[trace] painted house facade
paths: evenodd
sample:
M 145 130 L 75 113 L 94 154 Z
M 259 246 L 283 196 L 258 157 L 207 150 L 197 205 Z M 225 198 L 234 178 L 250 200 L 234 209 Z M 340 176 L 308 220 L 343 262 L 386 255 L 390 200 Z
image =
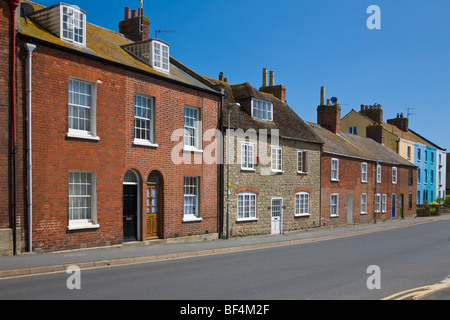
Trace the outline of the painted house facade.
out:
M 17 188 L 16 233 L 19 242 L 18 251 L 48 251 L 119 244 L 128 241 L 140 241 L 186 237 L 200 237 L 217 238 L 219 230 L 218 187 L 218 165 L 203 162 L 203 150 L 213 143 L 202 139 L 205 130 L 217 130 L 222 94 L 212 89 L 200 76 L 169 55 L 170 45 L 159 39 L 149 39 L 149 19 L 140 12 L 125 7 L 125 19 L 119 23 L 119 33 L 89 23 L 86 12 L 76 6 L 62 4 L 46 7 L 23 1 L 35 10 L 29 17 L 18 17 L 16 52 L 17 77 L 16 81 L 17 121 L 17 181 L 13 181 L 11 173 L 11 159 L 2 152 L 2 168 L 8 166 L 7 180 L 9 189 L 14 183 Z M 6 206 L 0 213 L 0 228 L 13 229 L 12 198 L 9 192 Z M 7 26 L 11 22 L 3 20 L 9 16 L 7 1 L 1 0 L 1 26 Z M 11 147 L 12 126 L 1 126 L 10 130 L 2 133 L 2 140 L 8 139 Z M 8 38 L 2 38 L 2 48 L 8 47 Z M 75 19 L 78 23 L 66 24 L 67 19 Z M 31 87 L 26 86 L 31 75 Z M 32 153 L 31 162 L 26 160 Z M 28 133 L 32 143 L 28 144 Z
M 211 83 L 225 90 L 223 117 L 224 164 L 223 169 L 223 237 L 237 237 L 268 234 L 278 234 L 305 229 L 319 227 L 320 223 L 320 158 L 321 142 L 306 123 L 289 107 L 285 100 L 285 85 L 273 85 L 273 72 L 268 83 L 267 73 L 264 69 L 263 85 L 259 90 L 247 83 L 232 85 L 221 75 L 218 80 L 210 79 Z
M 415 199 L 416 187 L 416 167 L 408 161 L 385 146 L 365 137 L 356 134 L 341 131 L 341 109 L 337 102 L 324 104 L 324 88 L 322 88 L 321 104 L 317 107 L 317 124 L 309 124 L 324 143 L 321 158 L 321 226 L 331 226 L 364 223 L 380 220 L 415 217 L 416 203 Z

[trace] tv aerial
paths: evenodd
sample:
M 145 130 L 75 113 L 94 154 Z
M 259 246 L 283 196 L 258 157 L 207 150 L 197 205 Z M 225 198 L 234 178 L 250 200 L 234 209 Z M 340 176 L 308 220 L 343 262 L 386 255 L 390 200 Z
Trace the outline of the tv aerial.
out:
M 159 30 L 155 30 L 155 38 L 158 38 L 158 35 L 161 33 L 175 33 L 175 31 L 173 30 L 163 30 L 157 29 Z

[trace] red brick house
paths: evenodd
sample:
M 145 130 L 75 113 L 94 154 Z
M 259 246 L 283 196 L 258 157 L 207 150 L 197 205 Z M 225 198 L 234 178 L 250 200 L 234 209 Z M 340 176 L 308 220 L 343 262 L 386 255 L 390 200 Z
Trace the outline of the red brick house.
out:
M 415 166 L 388 148 L 371 139 L 340 131 L 341 109 L 337 101 L 333 99 L 333 104 L 329 99 L 325 105 L 324 88 L 322 88 L 321 104 L 317 108 L 317 124 L 310 124 L 314 131 L 324 143 L 321 156 L 321 226 L 353 224 L 382 220 L 414 217 L 416 212 L 416 186 L 417 170 Z
M 144 241 L 149 239 L 200 236 L 217 237 L 219 228 L 218 187 L 218 165 L 202 162 L 204 149 L 214 142 L 202 141 L 203 133 L 209 129 L 218 129 L 222 95 L 208 86 L 200 76 L 169 55 L 170 45 L 160 39 L 149 39 L 149 19 L 134 10 L 125 9 L 125 19 L 119 25 L 119 33 L 90 24 L 82 8 L 59 3 L 48 8 L 24 0 L 21 5 L 31 5 L 33 13 L 26 17 L 19 16 L 17 8 L 15 95 L 13 100 L 8 65 L 11 61 L 11 15 L 8 1 L 0 0 L 1 88 L 6 92 L 1 96 L 0 169 L 0 228 L 17 235 L 18 250 L 53 250 L 121 244 L 125 241 Z M 17 177 L 13 178 L 12 143 L 12 100 L 16 101 Z M 31 106 L 31 130 L 28 130 L 28 110 Z M 17 189 L 17 199 L 14 204 L 11 190 Z M 182 156 L 189 161 L 179 164 L 176 160 Z M 34 49 L 30 54 L 25 44 Z M 28 163 L 28 155 L 32 155 L 30 167 Z M 26 86 L 31 75 L 31 87 Z

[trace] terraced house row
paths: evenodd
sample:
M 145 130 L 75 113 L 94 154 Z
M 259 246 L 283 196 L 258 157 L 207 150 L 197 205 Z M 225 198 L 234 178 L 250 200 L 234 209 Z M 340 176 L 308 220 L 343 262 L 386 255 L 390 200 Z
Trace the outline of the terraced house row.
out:
M 0 251 L 18 253 L 28 251 L 50 251 L 121 244 L 128 241 L 151 241 L 155 239 L 211 239 L 290 232 L 306 229 L 390 219 L 414 217 L 418 182 L 417 166 L 387 147 L 369 138 L 341 131 L 340 107 L 335 99 L 326 101 L 323 87 L 317 109 L 317 123 L 304 122 L 286 102 L 286 86 L 274 84 L 274 74 L 263 69 L 262 86 L 258 89 L 248 83 L 232 84 L 220 73 L 217 79 L 198 74 L 170 55 L 171 44 L 149 37 L 150 21 L 141 10 L 125 9 L 124 21 L 118 22 L 119 33 L 89 23 L 88 14 L 77 6 L 61 3 L 46 7 L 30 1 L 0 0 L 0 89 Z

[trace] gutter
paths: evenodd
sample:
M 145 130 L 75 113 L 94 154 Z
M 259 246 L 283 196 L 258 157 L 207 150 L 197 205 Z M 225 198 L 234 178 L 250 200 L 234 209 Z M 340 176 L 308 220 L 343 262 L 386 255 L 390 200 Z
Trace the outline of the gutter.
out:
M 36 45 L 29 43 L 25 43 L 24 45 L 28 53 L 28 86 L 27 90 L 28 106 L 28 146 L 27 151 L 28 149 L 28 251 L 32 252 L 32 202 L 32 53 L 36 46 Z

